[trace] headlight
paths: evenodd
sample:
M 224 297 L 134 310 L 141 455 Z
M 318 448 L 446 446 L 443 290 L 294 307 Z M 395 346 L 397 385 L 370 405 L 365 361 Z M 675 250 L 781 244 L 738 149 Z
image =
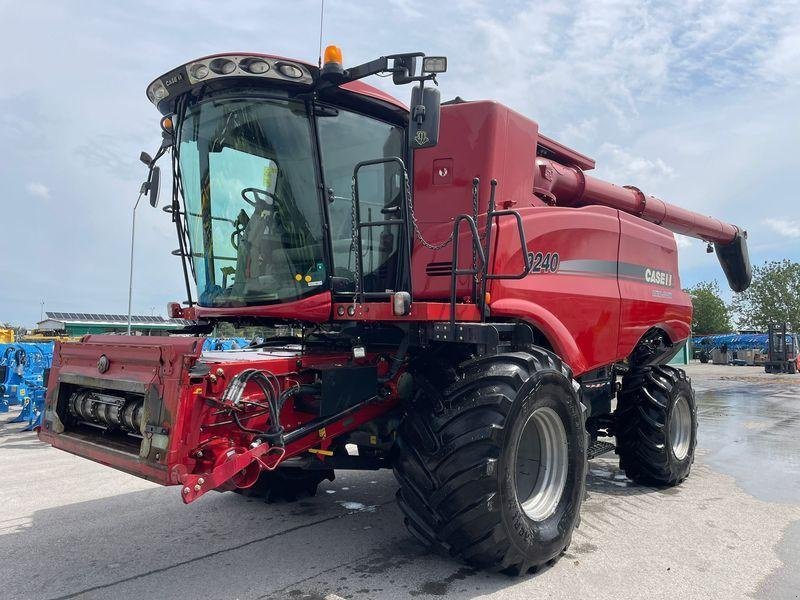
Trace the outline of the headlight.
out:
M 286 63 L 279 63 L 277 66 L 280 73 L 287 77 L 294 79 L 297 79 L 303 77 L 303 71 L 298 67 L 292 64 Z
M 153 82 L 148 90 L 148 95 L 151 99 L 151 101 L 156 102 L 160 101 L 168 95 L 168 91 L 167 90 L 160 80 L 155 80 L 157 81 Z
M 216 58 L 210 62 L 209 68 L 215 73 L 223 75 L 227 75 L 232 73 L 236 68 L 236 64 L 232 60 L 225 58 Z
M 241 69 L 252 74 L 263 74 L 270 70 L 270 64 L 260 58 L 244 58 L 238 63 Z
M 208 67 L 202 63 L 197 63 L 189 67 L 189 73 L 191 77 L 197 80 L 202 80 L 208 75 L 209 71 Z

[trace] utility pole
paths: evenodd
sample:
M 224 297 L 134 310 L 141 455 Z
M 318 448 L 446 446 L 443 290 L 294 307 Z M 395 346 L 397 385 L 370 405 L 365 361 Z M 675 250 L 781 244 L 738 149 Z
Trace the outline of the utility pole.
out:
M 135 231 L 136 211 L 144 191 L 144 184 L 133 208 L 132 215 L 131 245 L 130 254 L 129 288 L 128 301 L 127 326 L 127 334 L 131 336 L 131 322 L 132 300 L 133 271 L 134 263 L 134 253 Z

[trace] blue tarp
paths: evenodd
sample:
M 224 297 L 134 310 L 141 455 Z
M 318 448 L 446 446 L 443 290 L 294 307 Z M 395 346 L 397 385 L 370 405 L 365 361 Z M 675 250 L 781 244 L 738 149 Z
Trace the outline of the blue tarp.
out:
M 244 348 L 250 345 L 250 340 L 245 338 L 237 337 L 235 338 L 205 338 L 203 346 L 203 351 L 218 351 L 223 350 L 225 351 L 235 349 Z
M 768 334 L 719 334 L 704 336 L 697 336 L 692 338 L 692 344 L 695 349 L 709 349 L 720 348 L 724 345 L 729 351 L 738 350 L 756 349 L 766 353 L 768 344 Z

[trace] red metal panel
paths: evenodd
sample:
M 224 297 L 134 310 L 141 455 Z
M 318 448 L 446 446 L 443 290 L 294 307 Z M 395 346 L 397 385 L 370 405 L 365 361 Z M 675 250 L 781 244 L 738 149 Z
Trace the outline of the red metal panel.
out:
M 183 318 L 190 319 L 225 316 L 253 316 L 267 318 L 300 320 L 310 322 L 324 322 L 330 320 L 332 299 L 330 292 L 326 291 L 303 299 L 278 304 L 243 307 L 221 308 L 202 307 L 198 305 L 182 310 Z
M 689 337 L 692 309 L 690 297 L 682 291 L 678 272 L 677 249 L 674 236 L 665 229 L 620 212 L 620 241 L 619 256 L 620 270 L 619 285 L 622 300 L 618 356 L 627 356 L 646 332 L 652 327 L 657 326 L 665 330 L 673 341 L 681 341 Z
M 499 207 L 510 206 L 518 208 L 543 204 L 533 193 L 534 161 L 539 126 L 533 121 L 496 102 L 478 101 L 442 106 L 440 141 L 436 147 L 414 151 L 415 186 L 414 204 L 417 223 L 424 238 L 434 245 L 446 239 L 451 234 L 455 217 L 460 214 L 473 215 L 472 182 L 476 176 L 480 179 L 478 214 L 487 212 L 492 178 L 499 180 L 497 202 Z M 412 257 L 412 282 L 415 298 L 422 300 L 449 300 L 449 275 L 430 276 L 428 266 L 438 266 L 439 274 L 452 259 L 452 243 L 439 250 L 430 250 L 416 239 Z M 464 257 L 461 266 L 466 267 L 471 261 L 471 240 L 464 225 L 461 237 L 460 254 Z M 458 278 L 458 296 L 462 298 L 471 294 L 471 277 Z M 447 178 L 441 176 L 440 169 L 446 165 L 450 168 Z M 483 221 L 478 221 L 482 232 Z
M 557 270 L 541 268 L 520 280 L 495 280 L 490 283 L 492 317 L 516 317 L 533 322 L 547 335 L 548 329 L 554 337 L 549 340 L 577 374 L 613 362 L 619 358 L 617 351 L 620 301 L 616 272 L 619 237 L 619 222 L 616 211 L 603 207 L 572 209 L 549 207 L 520 209 L 528 239 L 527 248 L 534 253 L 550 254 L 548 265 L 552 266 L 553 255 L 558 254 Z M 493 273 L 519 273 L 522 267 L 522 256 L 514 219 L 505 216 L 497 229 L 502 242 L 498 245 L 493 266 Z
M 450 319 L 450 304 L 442 302 L 413 302 L 410 313 L 404 316 L 393 315 L 391 302 L 370 302 L 355 305 L 350 301 L 349 303 L 338 303 L 334 305 L 334 320 L 341 321 L 422 321 L 426 322 L 437 321 L 445 321 Z M 456 309 L 456 319 L 460 321 L 480 321 L 480 312 L 474 304 L 457 304 Z M 349 314 L 352 309 L 353 315 Z
M 116 389 L 112 382 L 130 382 L 156 387 L 167 415 L 166 427 L 170 430 L 168 451 L 155 462 L 67 435 L 55 434 L 43 427 L 38 434 L 41 440 L 79 455 L 164 484 L 171 483 L 170 466 L 183 460 L 187 450 L 183 445 L 183 437 L 174 433 L 181 430 L 184 416 L 181 384 L 186 380 L 186 370 L 194 364 L 202 349 L 202 339 L 191 337 L 158 337 L 103 335 L 88 335 L 79 343 L 56 343 L 50 381 L 59 382 L 61 373 L 90 377 L 99 382 L 108 381 L 110 389 Z M 49 385 L 46 399 L 47 409 L 54 410 L 58 385 Z M 103 354 L 108 360 L 108 369 L 101 372 L 97 363 Z

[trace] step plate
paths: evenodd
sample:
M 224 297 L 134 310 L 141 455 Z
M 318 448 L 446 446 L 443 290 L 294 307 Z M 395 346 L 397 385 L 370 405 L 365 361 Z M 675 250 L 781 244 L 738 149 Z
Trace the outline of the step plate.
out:
M 587 458 L 592 459 L 607 453 L 615 450 L 616 446 L 613 443 L 601 441 L 594 441 L 588 446 L 587 451 Z

